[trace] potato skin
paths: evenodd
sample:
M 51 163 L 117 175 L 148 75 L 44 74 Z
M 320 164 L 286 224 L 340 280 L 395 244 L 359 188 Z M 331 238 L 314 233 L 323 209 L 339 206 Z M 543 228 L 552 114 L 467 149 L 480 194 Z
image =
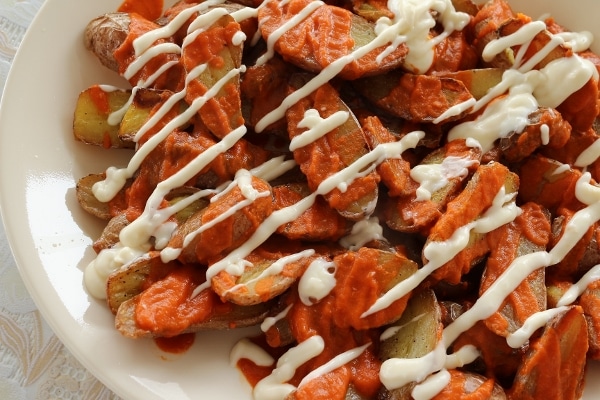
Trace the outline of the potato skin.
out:
M 125 40 L 129 32 L 130 16 L 126 13 L 116 12 L 102 15 L 90 21 L 86 27 L 84 34 L 84 46 L 89 50 L 100 60 L 101 64 L 114 71 L 118 72 L 118 64 L 114 57 L 113 53 Z

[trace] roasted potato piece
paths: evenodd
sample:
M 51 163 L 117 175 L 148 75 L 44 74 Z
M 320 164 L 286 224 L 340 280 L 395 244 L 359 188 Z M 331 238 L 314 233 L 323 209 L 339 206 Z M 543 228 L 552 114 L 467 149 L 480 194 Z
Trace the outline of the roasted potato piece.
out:
M 559 149 L 566 145 L 570 138 L 571 132 L 571 127 L 569 123 L 563 119 L 560 113 L 553 109 L 541 108 L 528 116 L 529 122 L 522 131 L 501 139 L 498 145 L 502 151 L 502 158 L 509 163 L 515 163 L 523 160 L 535 151 L 542 146 L 547 146 L 552 148 Z
M 307 178 L 309 189 L 323 195 L 331 207 L 336 210 L 345 218 L 355 221 L 371 215 L 374 210 L 378 197 L 379 176 L 374 172 L 359 176 L 347 185 L 343 182 L 325 193 L 319 186 L 327 179 L 351 165 L 362 156 L 369 153 L 361 126 L 348 106 L 342 101 L 334 87 L 327 82 L 310 95 L 293 105 L 287 112 L 288 133 L 292 142 L 294 158 Z M 322 120 L 328 118 L 335 119 L 336 123 L 333 129 L 305 145 L 300 140 L 302 135 L 309 131 Z M 299 88 L 307 77 L 307 75 L 293 75 L 291 85 Z M 339 190 L 343 184 L 345 190 Z M 297 146 L 296 141 L 300 142 Z
M 522 212 L 514 221 L 499 228 L 490 233 L 489 239 L 497 244 L 491 251 L 486 262 L 486 267 L 483 273 L 479 291 L 480 297 L 510 265 L 516 258 L 533 252 L 545 250 L 551 236 L 550 215 L 546 210 L 534 203 L 527 203 L 521 206 Z M 545 269 L 538 269 L 532 273 L 512 292 L 507 297 L 498 311 L 486 319 L 485 323 L 489 329 L 500 336 L 506 337 L 522 326 L 526 319 L 537 312 L 546 310 L 546 296 Z
M 146 337 L 170 337 L 184 333 L 208 330 L 237 328 L 255 325 L 264 319 L 272 308 L 272 304 L 268 302 L 252 306 L 239 306 L 222 302 L 210 288 L 191 298 L 192 294 L 204 275 L 204 271 L 190 266 L 184 266 L 173 269 L 161 279 L 151 283 L 145 290 L 138 295 L 128 300 L 122 302 L 118 308 L 115 320 L 116 327 L 124 336 L 133 338 Z M 170 295 L 164 296 L 166 290 Z
M 409 183 L 405 185 L 406 195 L 397 197 L 390 196 L 384 206 L 384 213 L 387 226 L 395 230 L 403 232 L 419 232 L 426 235 L 445 210 L 447 203 L 460 192 L 464 184 L 479 165 L 481 157 L 481 152 L 479 148 L 468 147 L 464 140 L 455 140 L 448 143 L 443 147 L 427 155 L 418 165 L 413 167 L 410 173 Z
M 584 376 L 588 346 L 587 325 L 582 309 L 578 306 L 571 306 L 560 312 L 547 323 L 541 336 L 532 342 L 528 351 L 517 373 L 512 387 L 508 390 L 508 394 L 511 399 L 580 399 L 583 392 Z
M 98 85 L 94 85 L 80 93 L 75 107 L 73 123 L 73 133 L 76 140 L 106 148 L 133 148 L 135 144 L 131 141 L 125 140 L 119 136 L 119 120 L 110 122 L 109 118 L 113 112 L 118 111 L 126 106 L 131 95 L 131 91 L 119 90 L 109 90 Z
M 383 361 L 394 358 L 419 358 L 433 351 L 440 341 L 442 336 L 443 327 L 441 319 L 441 310 L 434 292 L 426 289 L 417 293 L 409 300 L 401 318 L 387 328 L 382 335 L 379 353 L 379 358 Z M 416 383 L 411 383 L 398 388 L 389 387 L 381 389 L 377 399 L 388 400 L 412 400 L 411 393 Z
M 119 65 L 113 54 L 122 44 L 126 39 L 129 33 L 130 17 L 128 13 L 120 12 L 110 13 L 98 17 L 89 22 L 85 29 L 84 38 L 84 45 L 89 50 L 98 58 L 101 64 L 114 71 L 119 73 Z
M 197 99 L 201 101 L 201 106 L 198 111 L 201 119 L 208 129 L 218 138 L 222 138 L 235 129 L 244 124 L 241 109 L 240 80 L 239 73 L 237 69 L 241 67 L 242 51 L 242 44 L 237 42 L 234 37 L 241 29 L 239 24 L 229 15 L 224 15 L 193 38 L 195 39 L 184 47 L 181 57 L 181 61 L 188 75 L 200 65 L 206 65 L 205 69 L 198 75 L 187 83 L 186 100 L 191 106 Z M 213 96 L 203 97 L 210 90 L 217 91 Z
M 548 209 L 553 215 L 557 215 L 557 210 L 564 208 L 572 210 L 582 209 L 583 205 L 576 197 L 572 189 L 581 175 L 580 171 L 558 161 L 539 155 L 534 155 L 526 159 L 524 163 L 520 165 L 518 172 L 522 183 L 518 194 L 520 202 L 535 202 Z M 556 195 L 561 192 L 561 196 Z
M 100 235 L 93 243 L 93 250 L 97 253 L 104 249 L 111 248 L 119 242 L 119 234 L 124 227 L 130 223 L 125 212 L 123 212 L 116 215 L 110 219 Z
M 109 275 L 107 282 L 107 303 L 112 313 L 116 315 L 118 309 L 122 303 L 133 298 L 142 292 L 150 282 L 160 279 L 164 277 L 178 265 L 172 262 L 166 264 L 161 261 L 159 252 L 154 251 L 143 257 L 141 257 L 126 265 Z
M 251 176 L 251 186 L 245 190 L 254 192 L 256 197 L 252 199 L 246 198 L 241 188 L 237 184 L 230 190 L 220 196 L 217 201 L 212 201 L 209 206 L 195 213 L 177 228 L 169 242 L 168 247 L 182 250 L 178 258 L 184 263 L 196 263 L 207 264 L 217 259 L 246 241 L 254 232 L 263 220 L 269 216 L 273 210 L 272 194 L 270 185 L 258 178 Z M 224 219 L 219 219 L 223 213 L 230 216 Z M 191 239 L 185 240 L 189 234 Z
M 491 163 L 484 165 L 480 165 L 461 193 L 448 203 L 446 211 L 437 221 L 431 230 L 426 242 L 425 249 L 431 242 L 448 240 L 458 229 L 480 218 L 483 214 L 492 204 L 497 194 L 502 190 L 507 194 L 516 193 L 519 186 L 519 177 L 500 163 Z M 485 237 L 485 233 L 470 231 L 469 244 L 449 261 L 432 273 L 431 278 L 436 281 L 443 280 L 452 284 L 458 284 L 463 274 L 465 274 L 490 251 L 490 246 Z M 423 263 L 427 262 L 425 255 Z
M 440 73 L 436 75 L 458 80 L 462 82 L 474 98 L 478 100 L 484 96 L 494 86 L 501 82 L 504 70 L 500 68 L 483 68 L 479 69 L 460 70 L 456 72 Z
M 582 307 L 587 323 L 589 347 L 587 355 L 589 359 L 600 360 L 600 316 L 597 311 L 600 306 L 600 281 L 595 281 L 590 283 L 581 295 L 577 303 Z
M 308 210 L 294 220 L 282 225 L 277 229 L 277 233 L 293 240 L 320 241 L 336 241 L 351 230 L 349 222 L 327 204 L 327 202 L 321 197 L 316 197 L 315 201 Z M 273 192 L 275 205 L 275 209 L 281 209 L 292 206 L 312 193 L 306 183 L 290 183 L 273 187 Z
M 107 221 L 111 219 L 112 216 L 109 203 L 101 202 L 94 196 L 92 189 L 94 184 L 105 179 L 105 174 L 91 174 L 79 179 L 76 185 L 76 194 L 79 205 L 87 212 L 99 218 Z
M 445 121 L 452 121 L 465 115 L 474 99 L 465 84 L 459 80 L 442 76 L 409 74 L 398 71 L 393 71 L 386 74 L 382 74 L 357 80 L 354 84 L 361 94 L 383 110 L 395 116 L 414 122 L 432 122 L 441 117 Z
M 144 88 L 138 88 L 126 110 L 121 121 L 118 134 L 120 139 L 127 143 L 134 143 L 137 134 L 140 130 L 156 112 L 164 106 L 169 97 L 173 95 L 173 92 L 165 90 L 156 90 Z M 184 111 L 187 105 L 182 101 L 166 112 L 159 123 L 153 124 L 151 130 L 146 132 L 153 133 L 159 129 L 172 118 Z M 185 125 L 180 129 L 186 129 Z
M 506 400 L 507 396 L 504 390 L 494 379 L 486 377 L 482 375 L 470 372 L 453 369 L 449 371 L 450 377 L 450 381 L 437 395 L 433 397 L 433 400 L 450 400 L 462 398 L 468 398 L 472 396 L 474 398 L 484 398 L 490 400 Z
M 268 243 L 256 249 L 245 258 L 247 262 L 243 272 L 240 276 L 235 276 L 225 270 L 218 273 L 211 281 L 212 289 L 224 300 L 244 306 L 265 302 L 283 293 L 302 275 L 311 262 L 321 257 L 311 249 L 303 249 L 296 243 L 283 240 L 277 240 L 272 243 Z
M 337 59 L 347 55 L 368 44 L 376 38 L 375 25 L 365 19 L 342 8 L 326 4 L 320 6 L 316 3 L 312 3 L 317 7 L 308 17 L 285 32 L 275 43 L 275 50 L 287 61 L 308 71 L 318 73 Z M 377 57 L 386 49 L 387 45 L 381 46 L 345 66 L 338 76 L 346 79 L 352 79 L 397 68 L 402 64 L 407 53 L 407 46 L 402 43 L 378 63 Z M 305 7 L 312 7 L 310 0 L 292 0 L 288 2 L 268 1 L 258 10 L 259 25 L 264 39 L 268 42 L 271 35 L 281 26 L 294 16 L 301 9 Z

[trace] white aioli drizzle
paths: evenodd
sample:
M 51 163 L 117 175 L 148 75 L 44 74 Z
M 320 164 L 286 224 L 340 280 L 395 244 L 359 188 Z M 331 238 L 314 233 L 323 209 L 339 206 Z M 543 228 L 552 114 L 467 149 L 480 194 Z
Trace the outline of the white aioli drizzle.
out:
M 293 305 L 294 304 L 290 304 L 282 311 L 275 316 L 273 317 L 268 317 L 264 319 L 260 326 L 260 328 L 262 332 L 266 332 L 279 321 L 286 317 Z
M 340 239 L 339 243 L 344 247 L 353 250 L 357 250 L 365 244 L 374 240 L 385 240 L 382 227 L 379 223 L 379 218 L 372 216 L 356 222 L 353 226 L 350 234 Z
M 557 303 L 557 306 L 564 306 L 572 304 L 586 289 L 588 285 L 600 279 L 600 264 L 598 264 L 585 273 L 581 279 L 570 287 L 562 296 Z
M 309 128 L 291 140 L 289 148 L 292 151 L 305 146 L 324 136 L 334 129 L 342 125 L 347 121 L 349 114 L 347 111 L 339 111 L 326 118 L 322 118 L 319 114 L 318 110 L 314 109 L 310 109 L 305 112 L 304 118 L 298 123 L 298 128 Z
M 289 350 L 282 356 L 278 359 L 276 367 L 271 374 L 257 383 L 253 391 L 254 398 L 257 400 L 282 400 L 297 388 L 287 382 L 292 378 L 297 368 L 309 360 L 319 355 L 324 349 L 324 342 L 321 336 L 312 336 Z
M 321 300 L 329 294 L 336 284 L 335 274 L 336 270 L 336 263 L 322 259 L 315 259 L 309 266 L 303 275 L 301 276 L 298 287 L 298 291 L 300 299 L 305 305 L 309 306 Z
M 513 348 L 518 348 L 524 345 L 536 330 L 544 326 L 554 317 L 567 310 L 569 308 L 564 306 L 559 306 L 559 307 L 537 312 L 527 318 L 521 327 L 514 332 L 508 335 L 506 340 L 508 345 Z
M 336 369 L 343 366 L 348 363 L 357 358 L 372 344 L 370 343 L 365 344 L 365 345 L 355 348 L 349 350 L 345 352 L 338 355 L 326 363 L 319 367 L 313 370 L 302 379 L 298 386 L 298 388 L 302 387 L 303 385 L 312 380 L 335 370 Z
M 574 163 L 575 166 L 580 167 L 586 167 L 590 165 L 596 161 L 600 156 L 600 140 L 596 140 L 583 151 L 578 156 Z
M 259 366 L 265 366 L 265 367 L 273 365 L 275 361 L 263 348 L 253 343 L 248 338 L 243 338 L 235 344 L 230 353 L 230 364 L 234 366 L 236 365 L 240 359 L 247 359 Z
M 448 184 L 450 179 L 457 178 L 463 178 L 468 175 L 468 167 L 479 163 L 478 161 L 465 157 L 448 156 L 443 159 L 442 163 L 436 164 L 420 164 L 412 168 L 410 172 L 411 178 L 420 184 L 416 192 L 417 195 L 416 200 L 430 200 L 433 193 L 439 190 Z

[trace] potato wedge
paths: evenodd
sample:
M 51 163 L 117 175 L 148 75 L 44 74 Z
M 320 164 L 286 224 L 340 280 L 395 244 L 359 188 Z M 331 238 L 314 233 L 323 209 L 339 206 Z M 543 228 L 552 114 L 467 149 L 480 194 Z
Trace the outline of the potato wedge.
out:
M 459 80 L 442 76 L 428 75 L 419 75 L 394 71 L 382 74 L 357 80 L 354 84 L 360 93 L 383 110 L 395 116 L 414 122 L 431 122 L 444 115 L 444 121 L 451 121 L 464 116 L 468 109 L 457 108 L 455 113 L 446 116 L 445 113 L 455 106 L 473 100 L 473 96 L 463 82 Z
M 492 248 L 483 273 L 479 290 L 480 297 L 491 285 L 509 266 L 516 258 L 538 251 L 544 251 L 550 240 L 551 233 L 550 216 L 546 210 L 534 203 L 527 203 L 521 206 L 523 212 L 512 222 L 501 227 L 490 233 L 489 239 L 496 243 L 496 247 Z M 485 320 L 486 326 L 497 335 L 506 337 L 518 329 L 525 323 L 526 319 L 537 312 L 544 311 L 547 305 L 547 298 L 545 276 L 545 269 L 538 269 L 530 274 L 516 289 L 507 296 L 499 310 Z
M 85 47 L 93 53 L 99 60 L 101 64 L 114 71 L 119 73 L 119 66 L 113 54 L 127 38 L 129 31 L 130 17 L 128 13 L 117 12 L 119 13 L 110 13 L 97 17 L 90 21 L 86 27 L 84 35 L 84 41 Z
M 418 358 L 424 356 L 434 350 L 441 340 L 443 328 L 441 317 L 441 310 L 433 290 L 423 290 L 416 294 L 408 301 L 407 306 L 400 319 L 386 328 L 381 338 L 379 353 L 379 358 L 383 361 L 393 358 Z M 416 383 L 411 383 L 399 388 L 391 389 L 381 388 L 378 399 L 395 400 L 412 400 L 411 392 Z
M 112 313 L 116 315 L 117 311 L 122 303 L 133 298 L 142 292 L 150 281 L 159 279 L 165 276 L 172 270 L 177 267 L 177 263 L 168 263 L 166 264 L 161 261 L 159 252 L 154 251 L 143 257 L 139 258 L 117 270 L 108 276 L 107 285 L 107 303 Z
M 131 95 L 131 91 L 119 90 L 110 90 L 98 85 L 94 85 L 80 93 L 75 107 L 73 123 L 73 133 L 76 140 L 106 148 L 134 148 L 134 143 L 130 141 L 122 139 L 119 135 L 119 121 L 115 122 L 109 121 L 109 116 L 113 113 L 125 107 Z
M 217 201 L 211 202 L 209 206 L 196 212 L 177 228 L 168 244 L 170 248 L 183 249 L 178 259 L 184 263 L 200 263 L 205 265 L 217 259 L 246 241 L 250 237 L 260 224 L 273 210 L 272 194 L 270 185 L 259 178 L 251 177 L 251 186 L 258 194 L 256 198 L 252 200 L 247 199 L 238 185 L 220 196 Z M 224 213 L 229 216 L 224 219 L 218 219 Z M 186 240 L 187 235 L 192 235 L 190 239 Z
M 293 285 L 304 272 L 311 262 L 322 257 L 313 250 L 292 242 L 284 240 L 274 240 L 259 247 L 245 258 L 247 264 L 241 276 L 235 276 L 224 270 L 219 272 L 211 281 L 212 289 L 223 299 L 244 306 L 252 305 L 267 301 L 281 294 Z
M 326 179 L 348 167 L 369 151 L 361 127 L 350 108 L 343 102 L 335 88 L 327 82 L 310 95 L 293 105 L 287 112 L 288 133 L 292 141 L 294 158 L 307 178 L 309 188 L 315 192 Z M 374 210 L 378 197 L 379 176 L 374 171 L 357 177 L 350 183 L 343 182 L 328 193 L 322 193 L 330 206 L 347 219 L 355 221 L 371 215 Z M 300 143 L 297 147 L 294 143 L 321 119 L 342 117 L 332 130 L 306 144 Z M 296 88 L 300 87 L 309 76 L 304 74 L 297 74 L 292 77 L 291 85 Z M 344 190 L 339 189 L 343 186 Z
M 541 336 L 532 343 L 515 377 L 513 385 L 508 391 L 509 397 L 513 399 L 580 399 L 583 391 L 584 376 L 588 346 L 587 326 L 583 311 L 580 306 L 571 306 L 551 319 L 545 327 Z
M 237 43 L 233 36 L 242 31 L 238 23 L 229 15 L 223 15 L 210 26 L 206 28 L 184 47 L 181 57 L 181 61 L 188 74 L 201 65 L 206 65 L 205 69 L 194 79 L 187 83 L 186 100 L 190 105 L 197 99 L 201 99 L 210 89 L 217 90 L 217 94 L 209 96 L 199 110 L 200 117 L 208 129 L 218 138 L 222 138 L 244 123 L 241 110 L 240 80 L 239 73 L 233 73 L 241 67 L 242 49 L 242 43 Z
M 316 7 L 309 17 L 285 32 L 275 43 L 275 49 L 285 60 L 310 72 L 318 73 L 337 59 L 349 54 L 373 41 L 376 37 L 375 24 L 343 8 L 327 4 Z M 352 79 L 385 71 L 401 66 L 408 51 L 406 44 L 401 44 L 379 62 L 376 58 L 386 49 L 387 45 L 381 46 L 345 66 L 339 76 L 345 79 Z M 292 0 L 281 4 L 276 1 L 266 2 L 264 7 L 260 8 L 258 13 L 259 23 L 263 38 L 268 41 L 270 36 L 280 27 L 295 15 L 299 9 L 310 6 L 310 0 Z

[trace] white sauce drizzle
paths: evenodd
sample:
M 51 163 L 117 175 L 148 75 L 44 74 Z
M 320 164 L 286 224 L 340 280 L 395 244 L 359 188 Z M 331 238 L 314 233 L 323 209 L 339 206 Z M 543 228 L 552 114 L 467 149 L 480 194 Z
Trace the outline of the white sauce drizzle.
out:
M 312 380 L 335 370 L 336 369 L 341 367 L 355 359 L 359 357 L 372 343 L 368 343 L 364 345 L 356 348 L 351 349 L 336 356 L 332 359 L 326 363 L 319 367 L 313 370 L 304 377 L 299 384 L 298 389 L 307 383 Z
M 347 111 L 339 111 L 326 118 L 322 118 L 319 114 L 318 110 L 314 109 L 310 109 L 305 112 L 304 118 L 298 123 L 298 128 L 309 128 L 291 140 L 289 148 L 292 151 L 305 146 L 317 140 L 333 130 L 344 124 L 348 120 L 349 114 Z
M 245 337 L 235 344 L 230 353 L 230 363 L 232 366 L 236 366 L 240 359 L 247 359 L 249 360 L 258 366 L 262 366 L 267 367 L 273 365 L 275 361 L 272 356 L 267 353 L 263 348 L 255 344 Z
M 432 194 L 441 189 L 448 184 L 450 179 L 459 178 L 463 178 L 467 176 L 469 172 L 468 168 L 479 163 L 479 161 L 471 159 L 467 157 L 462 157 L 448 156 L 443 159 L 442 163 L 436 164 L 419 164 L 411 169 L 410 175 L 413 180 L 420 184 L 416 192 L 416 201 L 430 200 Z
M 411 393 L 412 397 L 416 400 L 427 400 L 432 398 L 439 393 L 450 383 L 451 377 L 450 372 L 446 369 L 442 369 L 442 370 L 427 377 L 424 382 L 416 385 L 413 389 Z
M 264 319 L 260 326 L 260 328 L 262 332 L 266 332 L 279 321 L 285 318 L 291 309 L 293 305 L 294 304 L 291 304 L 288 306 L 282 311 L 275 316 L 273 317 L 268 317 Z
M 585 149 L 577 158 L 574 163 L 575 166 L 584 168 L 590 165 L 596 161 L 600 156 L 600 140 L 595 140 L 592 144 Z
M 540 127 L 541 144 L 546 145 L 549 143 L 550 139 L 550 130 L 548 126 L 549 125 L 543 124 Z
M 357 250 L 364 245 L 374 240 L 385 240 L 383 233 L 383 227 L 380 225 L 378 217 L 371 216 L 356 222 L 353 226 L 350 234 L 340 239 L 339 243 L 344 247 L 353 250 Z
M 329 294 L 336 284 L 335 271 L 336 273 L 336 263 L 322 259 L 315 259 L 309 266 L 305 272 L 301 277 L 298 286 L 298 291 L 300 299 L 305 305 L 310 306 L 321 300 Z
M 297 388 L 287 382 L 294 376 L 296 369 L 306 362 L 320 354 L 324 349 L 325 344 L 321 336 L 312 336 L 289 350 L 282 356 L 278 359 L 276 367 L 271 374 L 257 383 L 253 391 L 254 398 L 257 400 L 280 400 L 285 398 Z
M 523 325 L 511 334 L 509 334 L 506 340 L 508 345 L 513 348 L 519 348 L 524 345 L 535 331 L 544 326 L 553 318 L 568 309 L 568 307 L 559 307 L 537 312 L 527 318 Z
M 572 304 L 586 289 L 590 284 L 600 279 L 600 264 L 595 266 L 585 273 L 580 280 L 571 286 L 562 296 L 557 303 L 557 306 L 566 306 Z

